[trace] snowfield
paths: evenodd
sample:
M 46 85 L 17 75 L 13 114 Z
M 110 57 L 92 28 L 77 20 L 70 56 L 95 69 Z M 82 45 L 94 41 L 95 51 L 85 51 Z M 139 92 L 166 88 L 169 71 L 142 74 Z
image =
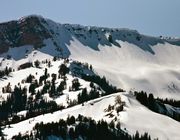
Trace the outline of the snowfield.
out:
M 158 97 L 166 98 L 173 98 L 179 101 L 180 97 L 180 66 L 179 59 L 180 47 L 168 44 L 168 43 L 163 45 L 161 44 L 152 47 L 156 52 L 154 55 L 148 52 L 143 51 L 136 46 L 125 42 L 120 42 L 121 48 L 114 46 L 108 47 L 110 46 L 99 46 L 100 51 L 96 51 L 88 48 L 84 46 L 77 41 L 78 43 L 72 42 L 69 48 L 72 53 L 70 57 L 73 59 L 89 63 L 93 65 L 93 66 L 100 75 L 105 75 L 112 83 L 118 87 L 122 87 L 124 89 L 129 90 L 133 89 L 134 90 L 143 90 L 153 94 Z M 77 51 L 80 49 L 82 51 Z

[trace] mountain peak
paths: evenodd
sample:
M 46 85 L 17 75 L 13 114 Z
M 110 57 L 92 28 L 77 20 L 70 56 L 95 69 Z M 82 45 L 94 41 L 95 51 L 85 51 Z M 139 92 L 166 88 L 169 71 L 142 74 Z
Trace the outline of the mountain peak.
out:
M 102 27 L 88 26 L 84 26 L 76 24 L 59 24 L 49 19 L 44 18 L 40 15 L 30 15 L 22 17 L 18 20 L 11 21 L 0 24 L 0 54 L 5 53 L 9 50 L 9 48 L 25 46 L 26 45 L 32 45 L 36 49 L 45 46 L 44 41 L 50 39 L 53 45 L 62 51 L 66 50 L 67 53 L 67 45 L 69 45 L 72 39 L 75 38 L 82 44 L 91 48 L 97 51 L 99 50 L 99 46 L 113 46 L 121 47 L 118 41 L 128 42 L 135 45 L 143 50 L 154 54 L 154 50 L 150 47 L 159 43 L 163 43 L 167 42 L 174 45 L 180 45 L 180 39 L 174 39 L 170 38 L 166 39 L 158 37 L 152 37 L 140 34 L 138 31 L 125 28 L 110 28 Z
M 0 54 L 7 52 L 9 49 L 10 48 L 14 47 L 18 47 L 26 45 L 33 45 L 35 48 L 40 47 L 43 45 L 43 39 L 49 38 L 50 36 L 50 35 L 43 25 L 41 23 L 43 20 L 43 18 L 39 16 L 32 15 L 30 16 L 25 17 L 18 19 L 20 20 L 16 20 L 0 24 L 0 43 L 1 45 L 0 50 Z

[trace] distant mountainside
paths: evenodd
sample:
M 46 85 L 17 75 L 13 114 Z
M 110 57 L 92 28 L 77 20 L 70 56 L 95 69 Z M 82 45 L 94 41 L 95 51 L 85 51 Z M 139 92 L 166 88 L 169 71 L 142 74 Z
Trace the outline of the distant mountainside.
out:
M 122 46 L 116 41 L 120 40 L 126 42 L 131 43 L 139 47 L 145 51 L 155 54 L 155 53 L 151 47 L 159 43 L 163 44 L 167 42 L 176 45 L 180 45 L 180 39 L 176 38 L 151 37 L 143 35 L 134 30 L 124 29 L 112 28 L 94 27 L 77 25 L 65 24 L 60 24 L 45 18 L 35 15 L 23 17 L 18 20 L 11 21 L 0 24 L 0 54 L 7 52 L 10 48 L 19 47 L 27 45 L 33 45 L 35 49 L 41 48 L 47 44 L 43 41 L 49 39 L 53 42 L 53 46 L 58 46 L 61 41 L 61 45 L 58 47 L 63 50 L 66 44 L 69 44 L 73 37 L 77 39 L 83 44 L 90 47 L 95 50 L 99 50 L 98 45 L 106 46 L 104 45 L 110 46 L 114 45 L 118 47 Z
M 157 94 L 158 96 L 165 97 L 179 98 L 180 87 L 180 83 L 179 79 L 180 75 L 179 71 L 180 39 L 176 38 L 172 38 L 154 37 L 143 35 L 134 30 L 126 29 L 95 27 L 66 24 L 60 24 L 48 19 L 35 15 L 30 15 L 32 16 L 23 17 L 16 21 L 11 21 L 0 24 L 0 62 L 1 68 L 5 68 L 7 65 L 15 68 L 23 62 L 31 62 L 37 59 L 42 59 L 49 57 L 57 56 L 63 58 L 72 58 L 76 60 L 87 62 L 94 65 L 97 71 L 102 75 L 106 75 L 112 84 L 121 87 L 125 89 L 134 89 L 143 90 Z

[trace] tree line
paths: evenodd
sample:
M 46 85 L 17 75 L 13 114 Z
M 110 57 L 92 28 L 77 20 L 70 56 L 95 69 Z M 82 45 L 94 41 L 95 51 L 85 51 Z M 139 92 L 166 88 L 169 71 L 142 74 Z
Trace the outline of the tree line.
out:
M 165 103 L 169 103 L 171 106 L 171 104 L 173 105 L 177 105 L 178 107 L 178 101 L 170 100 L 165 99 L 165 100 L 157 98 L 156 100 L 151 92 L 148 96 L 147 93 L 143 91 L 139 92 L 135 91 L 134 93 L 135 95 L 137 100 L 142 104 L 147 107 L 151 110 L 157 113 L 165 115 L 170 117 L 178 121 L 180 121 L 180 113 L 176 112 L 175 110 L 171 110 L 172 112 L 173 113 L 168 112 L 168 110 L 165 105 Z
M 103 91 L 104 89 L 105 93 L 105 94 L 109 94 L 118 92 L 122 92 L 125 90 L 121 89 L 116 89 L 118 88 L 110 84 L 109 83 L 103 75 L 102 79 L 99 75 L 90 75 L 82 74 L 82 79 L 87 80 L 85 81 L 89 81 L 95 83 L 101 87 Z
M 76 119 L 74 116 L 70 116 L 65 120 L 61 119 L 57 122 L 54 122 L 45 124 L 41 122 L 42 123 L 37 123 L 33 129 L 30 134 L 19 134 L 13 137 L 14 140 L 27 139 L 48 139 L 48 137 L 53 136 L 60 137 L 58 138 L 64 139 L 68 139 L 73 140 L 77 139 L 98 140 L 102 139 L 105 140 L 151 140 L 150 134 L 146 133 L 140 135 L 138 131 L 133 135 L 132 136 L 127 133 L 120 128 L 119 123 L 115 124 L 114 122 L 109 123 L 105 122 L 107 121 L 101 120 L 97 122 L 91 118 L 85 117 L 81 115 L 79 115 Z
M 3 78 L 5 76 L 9 76 L 9 72 L 10 74 L 12 72 L 12 68 L 5 66 L 7 67 L 3 70 L 0 70 L 0 78 Z

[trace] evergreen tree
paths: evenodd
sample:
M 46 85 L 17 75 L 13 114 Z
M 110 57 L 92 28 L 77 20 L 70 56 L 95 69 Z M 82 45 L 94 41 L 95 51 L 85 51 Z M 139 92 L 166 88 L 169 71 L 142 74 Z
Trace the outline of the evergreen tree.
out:
M 75 124 L 75 117 L 73 116 L 68 116 L 67 120 L 67 124 L 70 125 Z
M 27 78 L 26 81 L 28 83 L 32 83 L 33 77 L 35 77 L 30 74 Z
M 57 59 L 57 57 L 55 55 L 53 58 L 53 61 L 56 61 Z
M 72 126 L 69 130 L 69 133 L 70 139 L 73 139 L 71 140 L 75 139 L 76 135 L 75 136 L 75 131 L 73 127 Z
M 38 68 L 39 68 L 40 64 L 40 63 L 37 59 L 34 63 L 35 67 Z
M 59 68 L 59 72 L 58 70 L 59 74 L 59 77 L 65 76 L 69 71 L 69 69 L 65 64 L 61 64 Z
M 55 78 L 52 78 L 51 86 L 50 91 L 50 97 L 53 97 L 56 93 Z
M 91 89 L 89 93 L 89 99 L 95 99 L 99 97 L 99 92 L 95 89 Z
M 48 66 L 50 69 L 51 65 L 51 61 L 48 61 Z
M 109 35 L 108 38 L 109 42 L 112 43 L 113 43 L 113 40 L 112 35 Z
M 92 72 L 93 69 L 91 64 L 89 68 Z
M 83 92 L 79 94 L 78 97 L 78 103 L 82 103 L 88 100 L 89 98 L 87 92 L 87 88 L 85 88 L 81 91 Z
M 153 94 L 149 94 L 148 100 L 149 102 L 149 108 L 154 111 L 155 111 L 155 102 Z
M 46 78 L 47 76 L 47 68 L 45 68 L 45 73 L 44 74 Z
M 9 75 L 9 70 L 7 66 L 6 65 L 5 71 L 5 75 L 9 76 L 7 75 Z
M 66 82 L 65 81 L 61 81 L 59 86 L 57 87 L 57 91 L 58 93 L 62 93 L 62 92 L 65 88 Z
M 35 94 L 35 92 L 36 84 L 32 83 L 31 85 L 30 83 L 29 89 L 29 93 Z
M 76 78 L 74 80 L 73 78 L 72 85 L 72 90 L 76 91 L 79 90 L 80 85 L 79 80 L 80 79 Z

